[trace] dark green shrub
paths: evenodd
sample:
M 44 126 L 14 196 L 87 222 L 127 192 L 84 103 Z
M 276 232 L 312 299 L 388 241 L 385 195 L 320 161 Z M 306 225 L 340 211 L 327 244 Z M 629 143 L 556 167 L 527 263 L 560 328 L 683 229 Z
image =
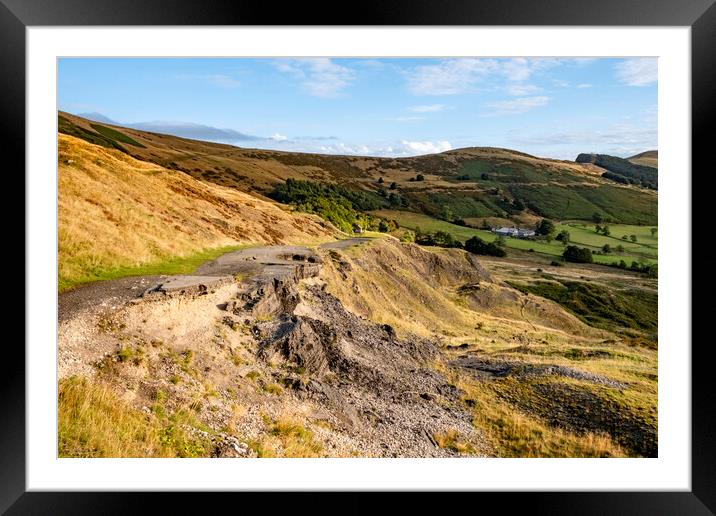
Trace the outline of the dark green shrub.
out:
M 563 253 L 563 257 L 566 261 L 570 262 L 579 263 L 593 263 L 592 252 L 589 248 L 581 248 L 577 246 L 569 245 Z

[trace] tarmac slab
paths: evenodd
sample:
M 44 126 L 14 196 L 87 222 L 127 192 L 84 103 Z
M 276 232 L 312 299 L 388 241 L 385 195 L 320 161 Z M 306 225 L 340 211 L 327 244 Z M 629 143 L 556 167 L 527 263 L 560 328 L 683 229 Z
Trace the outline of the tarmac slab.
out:
M 154 294 L 174 295 L 177 294 L 203 294 L 215 288 L 231 283 L 235 281 L 234 277 L 230 276 L 213 276 L 191 275 L 184 275 L 180 276 L 173 276 L 166 279 L 145 291 L 143 297 Z

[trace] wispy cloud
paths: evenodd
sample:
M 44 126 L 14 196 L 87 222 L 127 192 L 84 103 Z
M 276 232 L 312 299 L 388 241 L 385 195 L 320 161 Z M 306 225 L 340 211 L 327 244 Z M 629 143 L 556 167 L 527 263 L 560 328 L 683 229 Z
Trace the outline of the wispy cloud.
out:
M 442 104 L 432 104 L 430 105 L 420 105 L 414 106 L 407 108 L 409 111 L 421 113 L 437 112 L 442 111 L 449 109 L 449 106 Z
M 582 83 L 577 85 L 577 88 L 581 89 L 585 89 L 592 88 L 593 86 L 592 84 L 586 83 Z
M 497 101 L 486 103 L 485 106 L 493 110 L 485 115 L 487 116 L 502 115 L 513 115 L 525 113 L 535 108 L 546 105 L 549 101 L 549 97 L 545 96 L 534 96 L 530 97 L 524 97 L 508 100 Z
M 624 84 L 631 86 L 647 86 L 658 82 L 658 63 L 657 58 L 634 58 L 627 59 L 616 64 L 616 76 L 618 80 Z
M 414 95 L 451 95 L 463 93 L 471 90 L 498 68 L 497 61 L 488 59 L 449 59 L 436 64 L 419 66 L 408 72 L 408 88 Z
M 558 65 L 565 60 L 549 58 L 517 58 L 501 60 L 486 58 L 461 58 L 444 60 L 435 64 L 419 66 L 407 72 L 408 86 L 409 91 L 416 95 L 432 95 L 436 96 L 461 94 L 474 91 L 479 87 L 498 80 L 518 83 L 526 81 L 536 73 Z
M 275 65 L 278 70 L 291 76 L 298 80 L 303 90 L 310 95 L 320 97 L 336 97 L 351 84 L 355 77 L 354 71 L 336 63 L 329 58 L 302 58 L 300 59 L 284 59 L 275 61 Z
M 509 84 L 505 90 L 509 95 L 518 96 L 530 95 L 541 91 L 541 88 L 534 85 L 528 84 Z
M 514 133 L 510 136 L 515 145 L 544 146 L 580 146 L 582 152 L 590 152 L 603 153 L 621 156 L 629 156 L 643 151 L 657 148 L 658 141 L 656 128 L 650 127 L 641 127 L 626 123 L 618 123 L 603 129 L 566 131 L 535 135 L 526 135 Z

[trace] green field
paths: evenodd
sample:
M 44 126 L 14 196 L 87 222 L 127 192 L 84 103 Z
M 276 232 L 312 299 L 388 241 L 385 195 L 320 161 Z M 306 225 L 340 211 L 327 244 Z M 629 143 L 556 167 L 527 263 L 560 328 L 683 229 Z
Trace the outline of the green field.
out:
M 623 246 L 626 255 L 641 256 L 647 258 L 658 258 L 658 236 L 652 236 L 650 229 L 657 226 L 615 225 L 609 225 L 610 236 L 606 236 L 596 233 L 594 224 L 582 222 L 566 222 L 557 225 L 557 232 L 567 230 L 570 234 L 570 239 L 572 243 L 597 249 L 608 243 L 613 248 L 619 245 Z M 622 236 L 629 236 L 634 235 L 638 238 L 636 243 L 622 239 Z
M 618 245 L 623 245 L 624 253 L 597 254 L 593 255 L 594 262 L 604 264 L 617 263 L 623 259 L 629 266 L 633 260 L 647 263 L 656 263 L 658 258 L 657 237 L 651 237 L 650 228 L 655 226 L 609 225 L 611 236 L 606 236 L 595 233 L 594 224 L 576 221 L 569 221 L 556 225 L 557 232 L 565 229 L 570 232 L 571 243 L 596 250 L 608 243 L 613 249 Z M 381 217 L 396 220 L 400 226 L 414 230 L 418 228 L 424 232 L 446 231 L 463 242 L 473 236 L 477 236 L 488 242 L 496 240 L 496 235 L 488 231 L 460 226 L 422 214 L 412 212 L 393 210 L 378 210 L 371 213 Z M 553 240 L 552 242 L 506 238 L 506 246 L 510 248 L 535 252 L 556 257 L 562 255 L 564 248 L 560 241 Z M 637 243 L 622 240 L 621 235 L 637 235 Z

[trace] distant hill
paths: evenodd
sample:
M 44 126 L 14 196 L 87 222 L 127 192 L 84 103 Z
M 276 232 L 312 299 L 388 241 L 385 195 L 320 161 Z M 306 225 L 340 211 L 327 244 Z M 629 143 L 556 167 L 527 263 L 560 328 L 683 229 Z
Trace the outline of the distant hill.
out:
M 613 156 L 601 154 L 582 154 L 578 155 L 576 163 L 591 163 L 606 170 L 602 177 L 624 184 L 634 184 L 648 188 L 657 189 L 658 185 L 658 170 L 653 167 L 636 164 L 629 160 Z
M 78 116 L 97 122 L 99 122 L 114 125 L 119 125 L 117 122 L 104 115 L 100 113 L 94 112 L 87 113 L 83 113 Z
M 449 220 L 465 218 L 500 217 L 529 222 L 541 217 L 556 219 L 590 219 L 596 212 L 606 220 L 634 224 L 655 224 L 657 214 L 656 193 L 626 182 L 621 184 L 603 176 L 605 169 L 594 164 L 541 158 L 509 149 L 482 147 L 458 149 L 438 154 L 400 158 L 327 155 L 244 148 L 183 138 L 109 124 L 102 124 L 60 111 L 58 131 L 104 146 L 120 150 L 138 159 L 154 163 L 171 170 L 181 171 L 199 180 L 237 189 L 264 198 L 270 197 L 275 187 L 289 178 L 317 183 L 340 185 L 347 188 L 376 194 L 385 209 L 403 209 Z
M 650 166 L 648 167 L 658 168 L 658 150 L 649 150 L 651 151 L 646 151 L 627 158 L 631 162 L 639 165 Z

